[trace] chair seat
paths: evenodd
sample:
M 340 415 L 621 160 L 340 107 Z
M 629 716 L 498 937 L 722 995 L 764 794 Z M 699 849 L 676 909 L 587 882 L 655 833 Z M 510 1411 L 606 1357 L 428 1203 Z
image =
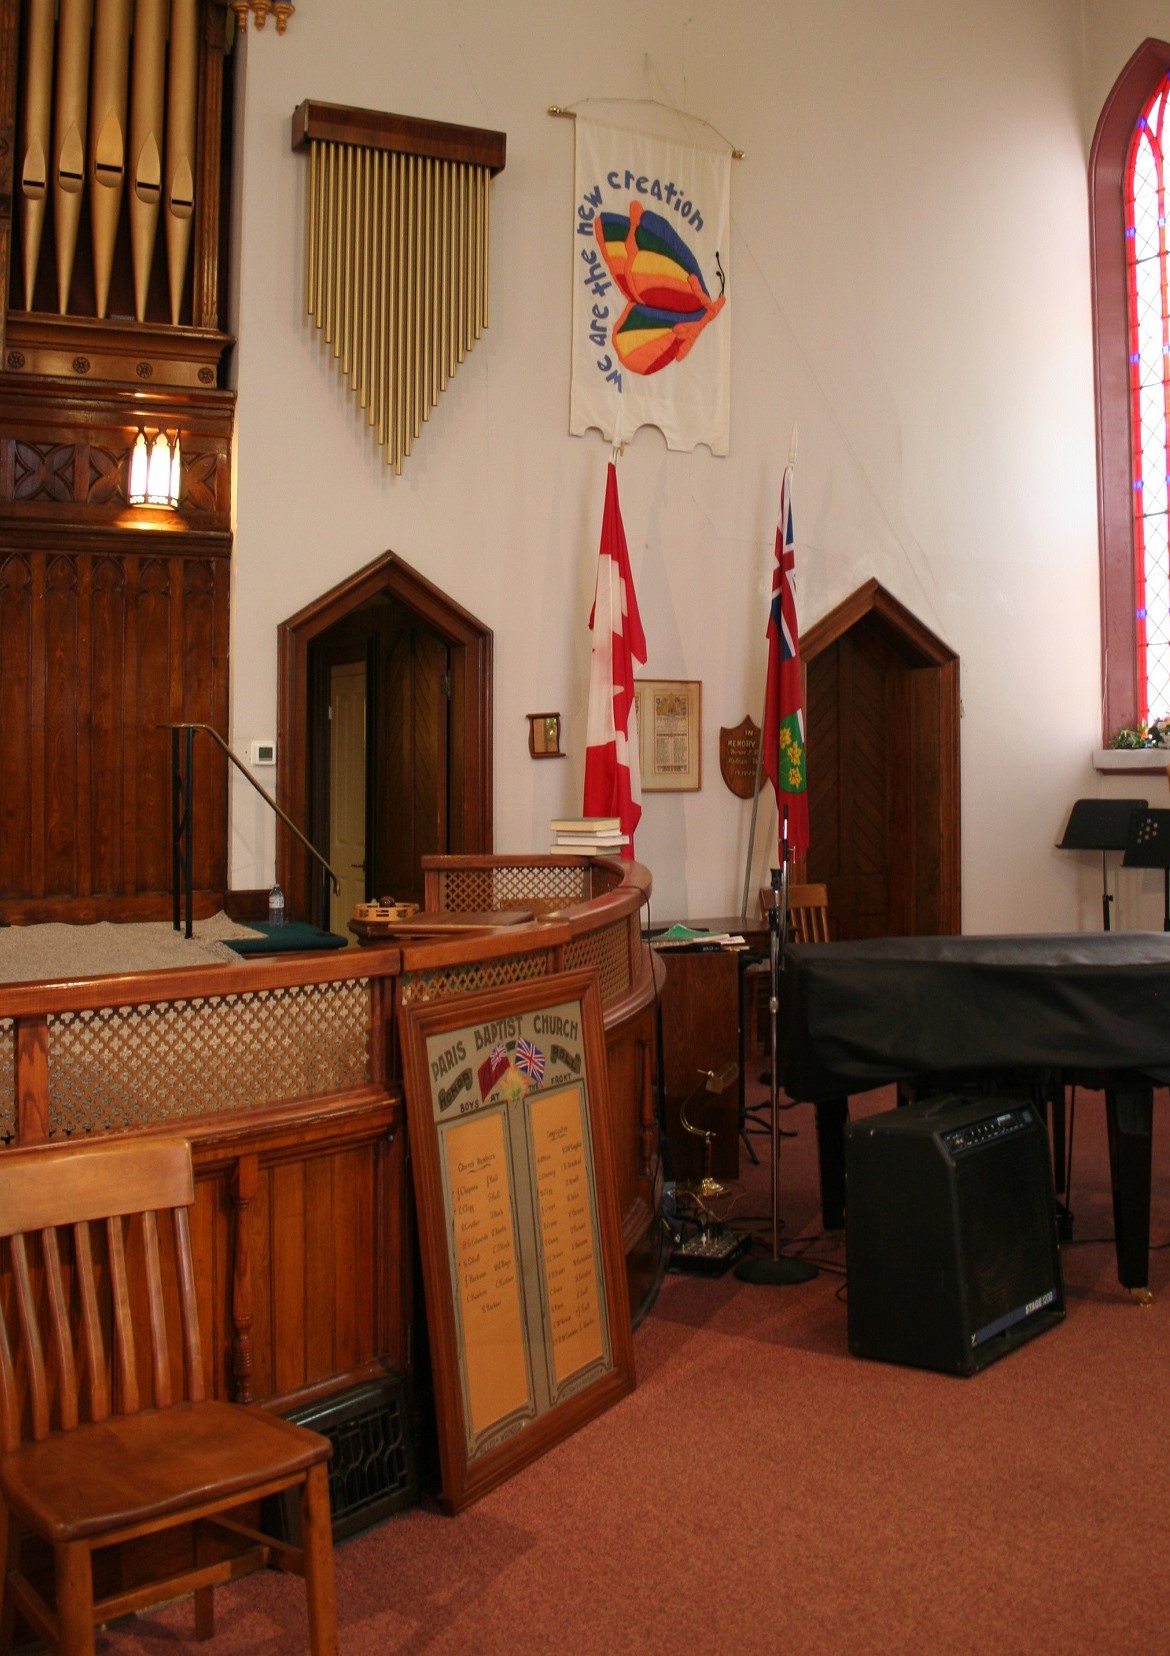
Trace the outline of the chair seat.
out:
M 23 1445 L 0 1456 L 0 1493 L 16 1518 L 54 1542 L 76 1541 L 181 1514 L 202 1503 L 229 1505 L 234 1494 L 245 1501 L 267 1482 L 296 1481 L 310 1466 L 329 1457 L 332 1448 L 327 1438 L 257 1408 L 206 1400 L 115 1417 Z

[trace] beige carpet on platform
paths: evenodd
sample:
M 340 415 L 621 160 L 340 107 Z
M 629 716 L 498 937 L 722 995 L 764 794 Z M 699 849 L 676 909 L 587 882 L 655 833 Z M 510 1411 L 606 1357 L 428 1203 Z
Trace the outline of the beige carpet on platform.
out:
M 240 957 L 226 945 L 227 938 L 259 936 L 253 929 L 235 922 L 222 912 L 193 924 L 194 935 L 189 939 L 168 922 L 70 924 L 58 923 L 0 927 L 0 983 L 54 981 L 217 964 L 239 964 Z

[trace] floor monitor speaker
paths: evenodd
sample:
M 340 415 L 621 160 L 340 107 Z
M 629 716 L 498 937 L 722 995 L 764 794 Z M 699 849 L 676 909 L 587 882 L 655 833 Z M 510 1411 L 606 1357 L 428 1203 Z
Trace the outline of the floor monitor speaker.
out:
M 846 1235 L 849 1349 L 855 1355 L 969 1376 L 1064 1318 L 1064 1298 L 1047 1134 L 1030 1102 L 1002 1097 L 960 1098 L 948 1094 L 852 1122 L 846 1128 Z

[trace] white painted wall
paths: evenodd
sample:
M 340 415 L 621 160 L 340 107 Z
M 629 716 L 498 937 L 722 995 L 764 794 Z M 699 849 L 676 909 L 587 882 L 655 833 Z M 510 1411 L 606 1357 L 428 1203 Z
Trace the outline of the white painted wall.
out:
M 276 624 L 390 547 L 495 631 L 496 849 L 544 851 L 548 817 L 580 809 L 591 604 L 608 449 L 600 436 L 568 437 L 573 127 L 545 110 L 587 98 L 654 99 L 705 118 L 748 156 L 733 166 L 729 283 L 734 328 L 731 456 L 669 454 L 655 430 L 640 430 L 618 467 L 623 512 L 650 655 L 645 674 L 704 682 L 703 789 L 695 795 L 646 795 L 636 851 L 653 872 L 658 916 L 738 910 L 751 811 L 719 777 L 718 728 L 762 711 L 766 609 L 778 488 L 794 422 L 800 425 L 795 505 L 801 625 L 805 628 L 873 575 L 961 655 L 964 927 L 970 931 L 1069 929 L 1099 924 L 1100 864 L 1053 850 L 1075 797 L 1136 791 L 1131 778 L 1098 781 L 1088 755 L 1100 741 L 1096 523 L 1086 190 L 1087 142 L 1107 86 L 1147 32 L 1170 33 L 1170 6 L 1137 0 L 976 0 L 957 8 L 926 0 L 731 0 L 703 9 L 668 0 L 599 0 L 587 9 L 523 0 L 410 7 L 350 0 L 299 6 L 285 36 L 250 33 L 242 49 L 236 377 L 239 391 L 231 740 L 237 750 L 275 731 Z M 401 478 L 385 466 L 334 365 L 303 316 L 305 159 L 290 152 L 291 112 L 306 97 L 506 130 L 508 165 L 492 186 L 491 326 L 444 394 Z M 265 886 L 272 875 L 272 830 L 240 787 L 233 796 L 232 886 Z M 566 761 L 530 761 L 525 713 L 563 711 Z M 776 816 L 762 809 L 753 887 L 766 877 Z M 1146 924 L 1138 886 L 1128 923 Z

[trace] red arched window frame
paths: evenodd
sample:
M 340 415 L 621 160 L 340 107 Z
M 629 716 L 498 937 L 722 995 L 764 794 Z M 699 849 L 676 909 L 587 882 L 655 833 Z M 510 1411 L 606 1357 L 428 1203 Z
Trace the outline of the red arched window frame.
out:
M 1109 94 L 1098 121 L 1089 161 L 1090 237 L 1097 444 L 1099 551 L 1100 556 L 1103 739 L 1140 721 L 1145 692 L 1139 683 L 1138 593 L 1133 498 L 1133 436 L 1126 244 L 1126 173 L 1131 141 L 1137 123 L 1161 79 L 1170 71 L 1170 43 L 1149 39 L 1134 53 Z

